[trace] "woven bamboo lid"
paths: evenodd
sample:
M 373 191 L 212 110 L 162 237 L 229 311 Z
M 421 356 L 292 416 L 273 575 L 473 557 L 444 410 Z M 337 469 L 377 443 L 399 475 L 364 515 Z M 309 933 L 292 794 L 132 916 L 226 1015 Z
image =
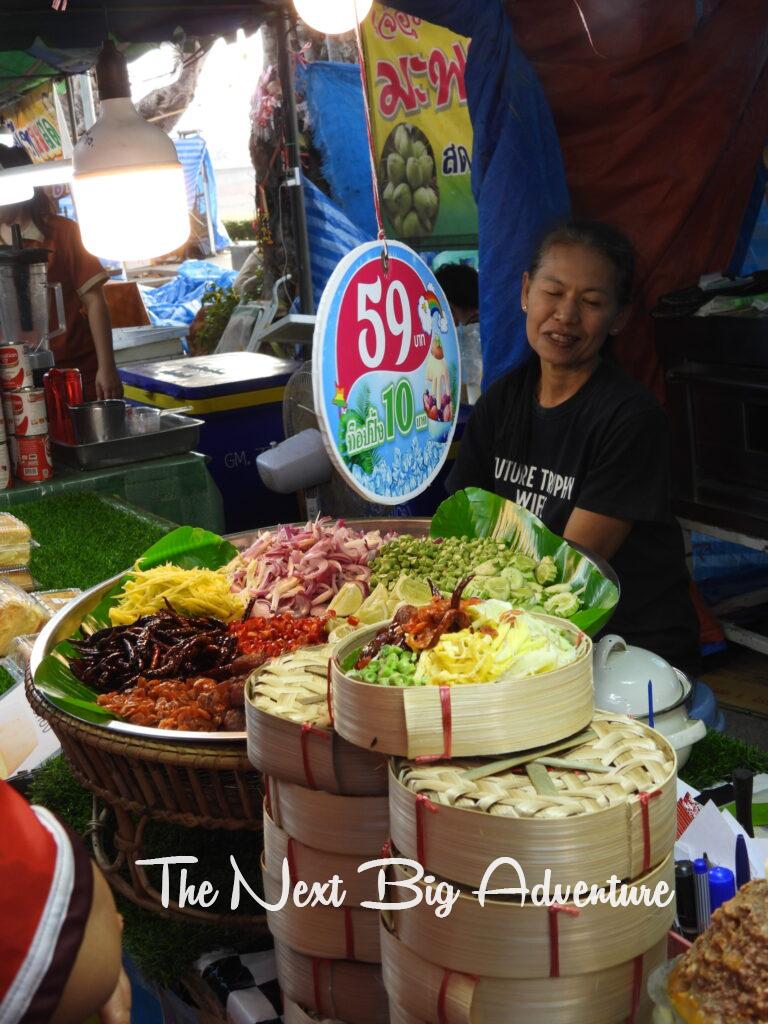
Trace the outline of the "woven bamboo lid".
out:
M 621 879 L 633 879 L 660 863 L 673 847 L 676 823 L 676 760 L 674 750 L 662 735 L 635 720 L 598 711 L 587 733 L 563 743 L 551 756 L 555 765 L 540 764 L 531 776 L 520 758 L 464 760 L 426 764 L 403 761 L 390 764 L 390 816 L 392 841 L 404 857 L 419 861 L 436 875 L 477 887 L 490 864 L 502 856 L 516 859 L 530 887 L 541 881 L 549 868 L 553 884 L 601 884 L 614 873 Z M 496 887 L 520 884 L 515 868 L 501 864 L 493 875 Z M 525 753 L 526 764 L 543 755 L 539 750 Z
M 387 792 L 386 761 L 384 757 L 352 745 L 335 733 L 330 725 L 327 696 L 328 659 L 333 648 L 330 644 L 302 649 L 272 660 L 254 672 L 246 683 L 245 702 L 248 754 L 251 763 L 263 773 L 310 788 L 351 795 L 378 795 Z

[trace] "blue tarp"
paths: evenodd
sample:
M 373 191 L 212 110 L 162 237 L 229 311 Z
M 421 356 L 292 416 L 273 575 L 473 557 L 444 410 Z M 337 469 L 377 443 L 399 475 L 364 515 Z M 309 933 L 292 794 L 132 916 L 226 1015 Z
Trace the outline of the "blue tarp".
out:
M 483 386 L 524 361 L 529 354 L 520 302 L 521 279 L 539 237 L 553 221 L 568 216 L 570 203 L 560 148 L 549 105 L 534 70 L 516 43 L 502 0 L 387 0 L 389 5 L 472 38 L 465 75 L 469 111 L 474 131 L 472 170 L 473 192 L 478 206 L 479 228 L 480 317 L 485 372 Z
M 180 265 L 178 275 L 166 284 L 154 288 L 139 286 L 152 324 L 159 326 L 166 326 L 191 323 L 200 308 L 203 295 L 210 286 L 228 287 L 232 285 L 237 275 L 235 271 L 224 269 L 210 262 L 197 260 L 188 260 Z
M 328 280 L 339 261 L 357 246 L 375 238 L 375 230 L 368 234 L 362 231 L 318 188 L 304 176 L 303 180 L 314 300 L 317 305 Z
M 376 223 L 372 194 L 369 152 L 365 125 L 359 65 L 334 62 L 314 62 L 307 65 L 299 64 L 296 71 L 297 88 L 304 93 L 309 111 L 313 142 L 321 153 L 323 174 L 329 185 L 336 205 L 357 228 L 371 238 L 376 237 Z
M 206 206 L 203 181 L 206 175 L 208 182 L 211 211 L 211 221 L 214 228 L 215 245 L 218 251 L 231 245 L 231 241 L 225 229 L 218 219 L 216 180 L 209 152 L 204 138 L 198 134 L 173 140 L 179 160 L 182 165 L 184 172 L 188 209 L 197 213 L 203 220 L 206 216 Z

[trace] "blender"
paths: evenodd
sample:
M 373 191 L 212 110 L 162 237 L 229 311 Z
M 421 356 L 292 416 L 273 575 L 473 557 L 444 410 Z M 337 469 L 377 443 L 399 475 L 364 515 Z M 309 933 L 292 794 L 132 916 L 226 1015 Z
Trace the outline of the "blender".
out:
M 24 344 L 29 352 L 33 371 L 43 370 L 53 365 L 53 357 L 49 349 L 49 339 L 63 333 L 66 329 L 62 290 L 60 284 L 48 284 L 47 277 L 48 250 L 41 248 L 26 248 L 22 246 L 21 233 L 18 225 L 12 225 L 13 245 L 0 247 L 0 344 Z M 50 330 L 49 311 L 49 294 L 53 294 L 57 323 L 55 330 Z

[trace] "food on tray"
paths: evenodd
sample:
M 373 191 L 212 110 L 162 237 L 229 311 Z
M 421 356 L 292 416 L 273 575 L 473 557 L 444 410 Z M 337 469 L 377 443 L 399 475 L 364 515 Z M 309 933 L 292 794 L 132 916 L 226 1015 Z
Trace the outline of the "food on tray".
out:
M 34 598 L 53 615 L 57 614 L 60 610 L 72 601 L 75 597 L 82 592 L 78 589 L 60 589 L 62 590 L 38 591 L 33 593 Z
M 32 575 L 29 569 L 24 567 L 13 569 L 0 569 L 0 582 L 4 581 L 12 584 L 25 592 L 30 592 L 35 590 L 38 586 L 38 584 Z
M 384 627 L 360 651 L 350 675 L 363 682 L 399 686 L 432 685 L 451 685 L 492 682 L 502 677 L 520 678 L 553 671 L 577 660 L 581 642 L 554 624 L 516 609 L 506 602 L 496 601 L 462 600 L 461 595 L 472 578 L 467 576 L 455 589 L 450 599 L 435 596 L 430 604 L 420 608 L 404 605 L 399 609 L 391 623 Z
M 671 1004 L 681 1020 L 688 1024 L 760 1024 L 768 1020 L 768 883 L 764 879 L 750 882 L 741 888 L 735 896 L 713 913 L 710 927 L 699 937 L 671 971 L 667 987 Z
M 361 532 L 327 518 L 309 521 L 304 527 L 284 526 L 261 532 L 254 543 L 230 562 L 222 571 L 231 584 L 232 593 L 244 596 L 245 600 L 256 599 L 252 610 L 254 615 L 267 615 L 288 612 L 297 616 L 324 614 L 335 596 L 347 582 L 356 582 L 368 594 L 369 564 L 383 543 L 380 531 Z
M 226 580 L 220 573 L 201 568 L 183 569 L 171 564 L 164 564 L 145 571 L 134 570 L 124 584 L 123 593 L 115 607 L 110 609 L 110 620 L 113 625 L 130 625 L 142 616 L 150 615 L 172 606 L 175 610 L 189 615 L 212 616 L 226 621 L 242 615 L 244 603 L 232 594 Z
M 592 813 L 627 802 L 640 793 L 655 791 L 673 776 L 675 769 L 674 754 L 663 739 L 632 719 L 598 713 L 587 730 L 578 736 L 546 748 L 502 759 L 459 759 L 434 765 L 421 765 L 406 761 L 400 764 L 397 775 L 402 785 L 438 804 L 513 818 L 561 818 Z
M 409 536 L 402 536 L 385 543 L 371 565 L 371 587 L 382 583 L 389 588 L 403 576 L 431 581 L 443 592 L 452 591 L 463 576 L 471 571 L 474 577 L 464 596 L 509 601 L 516 607 L 567 618 L 581 609 L 581 589 L 573 590 L 569 584 L 558 580 L 559 571 L 553 558 L 547 555 L 539 561 L 516 551 L 509 544 L 488 538 L 469 539 L 456 537 L 419 539 Z
M 326 618 L 314 617 L 310 616 L 298 618 L 285 614 L 268 617 L 258 616 L 230 624 L 229 630 L 237 639 L 239 650 L 244 654 L 260 654 L 267 658 L 274 658 L 298 648 L 324 643 L 327 639 Z
M 215 618 L 185 616 L 167 608 L 152 615 L 143 616 L 129 625 L 103 628 L 85 639 L 69 641 L 78 656 L 70 661 L 70 668 L 74 676 L 86 685 L 102 693 L 125 690 L 141 678 L 166 679 L 210 674 L 214 670 L 230 674 L 237 652 L 237 637 L 229 631 L 227 624 Z
M 327 674 L 328 662 L 334 646 L 329 644 L 293 652 L 270 661 L 253 673 L 247 684 L 251 703 L 260 710 L 297 723 L 330 727 L 327 699 Z
M 244 704 L 244 685 L 242 679 L 219 681 L 203 676 L 185 679 L 141 679 L 127 692 L 115 691 L 98 696 L 98 704 L 132 724 L 182 731 L 245 731 Z
M 0 657 L 6 655 L 14 638 L 22 634 L 37 633 L 50 616 L 46 609 L 29 595 L 13 584 L 0 578 Z
M 31 532 L 28 526 L 10 513 L 0 513 L 0 567 L 26 566 L 30 560 L 31 538 Z
M 0 779 L 4 780 L 10 778 L 35 750 L 38 740 L 34 725 L 34 720 L 30 710 L 29 714 L 16 716 L 0 723 Z

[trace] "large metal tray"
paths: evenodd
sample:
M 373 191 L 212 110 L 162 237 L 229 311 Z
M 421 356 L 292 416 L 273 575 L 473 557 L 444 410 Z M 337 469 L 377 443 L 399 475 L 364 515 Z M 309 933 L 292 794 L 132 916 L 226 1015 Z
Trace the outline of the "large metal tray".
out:
M 30 672 L 33 681 L 41 661 L 61 642 L 74 635 L 86 616 L 98 605 L 104 595 L 123 577 L 122 573 L 84 592 L 52 618 L 39 634 L 30 658 Z M 201 732 L 166 730 L 136 725 L 117 720 L 107 720 L 101 726 L 110 732 L 167 742 L 202 743 L 229 743 L 246 740 L 246 732 Z M 345 521 L 348 526 L 368 531 L 374 530 L 425 537 L 429 534 L 430 518 L 393 518 L 350 519 Z M 230 535 L 226 537 L 240 552 L 248 548 L 267 527 Z M 618 578 L 608 563 L 577 545 L 573 545 L 602 573 L 619 588 Z M 38 691 L 41 699 L 50 703 L 43 691 Z
M 52 442 L 54 461 L 82 470 L 97 470 L 185 453 L 192 450 L 198 445 L 200 428 L 203 424 L 202 420 L 171 412 L 164 412 L 161 416 L 161 426 L 158 432 L 128 436 L 108 441 L 77 445 Z

